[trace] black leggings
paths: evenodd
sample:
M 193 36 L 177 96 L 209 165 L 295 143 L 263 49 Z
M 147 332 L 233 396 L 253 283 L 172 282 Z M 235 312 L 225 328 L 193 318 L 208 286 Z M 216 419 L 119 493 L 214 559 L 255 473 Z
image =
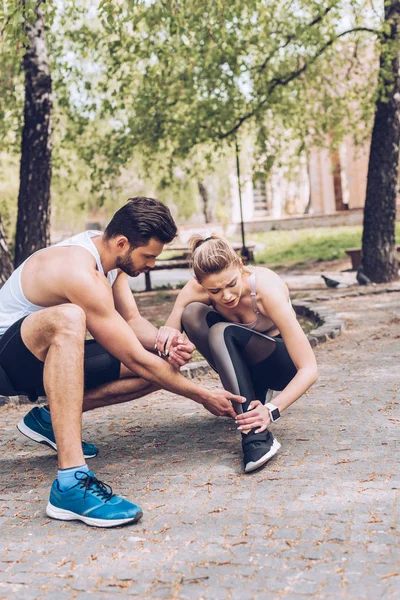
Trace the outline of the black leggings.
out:
M 271 337 L 247 328 L 242 325 L 229 322 L 213 309 L 199 302 L 193 302 L 186 307 L 182 316 L 182 325 L 190 341 L 194 344 L 210 365 L 219 375 L 224 388 L 233 393 L 245 397 L 247 401 L 244 405 L 235 405 L 236 412 L 246 411 L 250 402 L 256 399 L 265 404 L 267 390 L 283 390 L 296 374 L 297 370 L 289 355 L 283 340 L 279 337 Z

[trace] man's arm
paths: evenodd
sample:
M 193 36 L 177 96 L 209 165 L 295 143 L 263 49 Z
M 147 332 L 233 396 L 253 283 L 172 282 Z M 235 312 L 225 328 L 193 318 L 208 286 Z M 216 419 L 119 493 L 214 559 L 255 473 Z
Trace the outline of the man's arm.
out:
M 155 345 L 158 329 L 141 315 L 139 311 L 133 295 L 129 287 L 128 276 L 126 273 L 120 272 L 112 288 L 115 308 L 116 310 L 134 331 L 138 339 L 146 350 L 153 350 Z
M 244 399 L 225 390 L 208 390 L 187 379 L 181 375 L 162 359 L 146 350 L 142 345 L 129 325 L 115 309 L 113 296 L 110 285 L 102 275 L 81 270 L 70 274 L 65 283 L 65 294 L 71 302 L 80 306 L 86 314 L 87 328 L 94 338 L 111 354 L 120 360 L 126 367 L 145 379 L 154 383 L 163 388 L 186 397 L 204 405 L 209 411 L 218 416 L 236 416 L 230 401 L 242 403 Z
M 179 336 L 180 344 L 177 338 L 172 348 L 170 343 L 167 348 L 157 348 L 156 343 L 159 330 L 141 315 L 129 286 L 127 274 L 120 272 L 112 288 L 115 307 L 117 311 L 129 325 L 135 333 L 141 343 L 147 350 L 152 351 L 156 349 L 165 356 L 173 367 L 178 369 L 189 361 L 192 357 L 194 346 L 187 341 L 185 342 L 182 335 Z

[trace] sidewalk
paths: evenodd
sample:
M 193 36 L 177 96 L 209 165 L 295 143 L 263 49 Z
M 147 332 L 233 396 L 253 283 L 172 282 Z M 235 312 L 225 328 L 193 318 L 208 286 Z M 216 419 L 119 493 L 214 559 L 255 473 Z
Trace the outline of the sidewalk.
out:
M 1 406 L 1 490 L 0 598 L 86 599 L 91 592 L 94 599 L 123 598 L 197 600 L 262 600 L 316 598 L 330 599 L 394 599 L 400 597 L 399 490 L 399 433 L 400 293 L 341 298 L 334 296 L 324 303 L 346 320 L 347 330 L 341 337 L 316 348 L 321 378 L 308 394 L 286 412 L 274 431 L 283 449 L 263 470 L 245 476 L 241 469 L 240 439 L 231 420 L 217 419 L 193 402 L 163 391 L 133 403 L 84 415 L 85 439 L 99 443 L 101 454 L 90 462 L 98 477 L 113 485 L 116 491 L 139 503 L 144 509 L 144 519 L 135 525 L 112 530 L 91 529 L 77 522 L 62 523 L 49 520 L 44 513 L 50 486 L 56 472 L 55 454 L 19 435 L 15 425 L 29 406 Z M 206 385 L 218 385 L 217 380 L 207 376 Z

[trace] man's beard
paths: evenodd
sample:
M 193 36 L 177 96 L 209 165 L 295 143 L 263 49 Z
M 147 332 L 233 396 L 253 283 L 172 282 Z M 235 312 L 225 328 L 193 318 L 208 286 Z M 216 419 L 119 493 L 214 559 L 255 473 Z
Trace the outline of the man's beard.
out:
M 127 274 L 131 277 L 137 277 L 140 273 L 148 270 L 149 269 L 138 270 L 135 266 L 133 261 L 130 255 L 132 250 L 128 250 L 123 256 L 117 257 L 117 267 Z

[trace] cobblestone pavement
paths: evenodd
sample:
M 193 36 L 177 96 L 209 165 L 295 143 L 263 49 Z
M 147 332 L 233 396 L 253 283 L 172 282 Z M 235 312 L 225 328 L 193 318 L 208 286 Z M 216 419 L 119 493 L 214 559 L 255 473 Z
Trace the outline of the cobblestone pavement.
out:
M 341 337 L 316 348 L 321 378 L 308 394 L 287 411 L 273 430 L 283 446 L 279 454 L 262 470 L 246 476 L 241 471 L 240 438 L 231 421 L 214 417 L 192 402 L 162 391 L 130 404 L 84 415 L 85 438 L 100 444 L 101 456 L 89 462 L 99 477 L 144 508 L 144 517 L 138 524 L 111 530 L 92 529 L 78 522 L 64 523 L 50 520 L 44 513 L 50 486 L 56 470 L 55 454 L 19 435 L 14 425 L 28 409 L 25 405 L 0 407 L 1 431 L 0 598 L 40 598 L 49 599 L 123 598 L 197 600 L 255 600 L 316 598 L 391 599 L 400 598 L 399 503 L 399 422 L 400 297 L 399 293 L 351 298 L 334 298 L 326 304 L 346 320 L 347 330 Z M 217 379 L 207 378 L 206 385 L 218 385 Z

